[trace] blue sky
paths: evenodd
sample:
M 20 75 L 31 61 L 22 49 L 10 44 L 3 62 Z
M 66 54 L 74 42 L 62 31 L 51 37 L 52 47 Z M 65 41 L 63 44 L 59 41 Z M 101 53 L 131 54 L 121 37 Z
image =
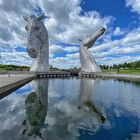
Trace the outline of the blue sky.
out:
M 101 15 L 102 16 L 110 16 L 110 15 L 114 17 L 115 19 L 114 23 L 113 21 L 114 28 L 116 25 L 116 27 L 118 26 L 122 28 L 129 28 L 129 27 L 135 20 L 138 21 L 138 14 L 131 12 L 131 8 L 129 7 L 125 7 L 125 0 L 108 0 L 104 1 L 100 0 L 94 0 L 94 2 L 91 2 L 91 0 L 85 0 L 87 1 L 83 1 L 82 7 L 84 10 L 85 11 L 94 11 L 92 10 L 98 11 Z M 134 28 L 137 24 L 133 27 L 131 28 Z
M 83 39 L 87 35 L 91 34 L 96 31 L 102 26 L 106 28 L 106 32 L 95 44 L 90 50 L 95 58 L 98 64 L 106 64 L 110 65 L 127 62 L 138 60 L 140 60 L 140 1 L 138 0 L 94 0 L 95 1 L 87 0 L 25 0 L 14 0 L 14 2 L 11 0 L 0 0 L 0 51 L 2 58 L 2 63 L 6 64 L 25 65 L 30 66 L 33 60 L 29 57 L 26 51 L 27 41 L 27 34 L 24 27 L 25 27 L 26 23 L 21 16 L 28 16 L 32 14 L 38 15 L 42 12 L 44 12 L 46 16 L 44 23 L 48 31 L 49 35 L 50 45 L 49 47 L 50 51 L 49 55 L 50 59 L 50 64 L 57 67 L 61 68 L 80 67 L 79 54 L 79 43 L 78 38 Z

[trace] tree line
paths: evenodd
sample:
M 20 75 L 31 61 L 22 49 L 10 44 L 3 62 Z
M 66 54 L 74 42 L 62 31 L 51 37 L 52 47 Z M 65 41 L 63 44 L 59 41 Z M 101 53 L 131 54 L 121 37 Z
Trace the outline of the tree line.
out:
M 117 70 L 122 69 L 140 69 L 140 60 L 132 62 L 127 63 L 127 62 L 120 64 L 115 64 L 111 66 L 107 65 L 100 65 L 100 66 L 102 70 L 115 69 L 119 69 Z M 22 66 L 10 65 L 0 64 L 0 71 L 29 71 L 30 67 L 26 66 Z M 67 72 L 74 71 L 78 71 L 76 72 L 80 71 L 80 68 L 75 67 L 68 69 L 60 69 L 51 65 L 50 66 L 50 71 L 69 71 Z
M 0 64 L 0 71 L 28 71 L 30 67 L 26 66 L 22 66 L 10 65 Z
M 120 64 L 115 64 L 111 66 L 107 65 L 100 65 L 101 69 L 107 70 L 108 69 L 140 69 L 140 60 L 132 62 L 125 63 L 127 62 Z

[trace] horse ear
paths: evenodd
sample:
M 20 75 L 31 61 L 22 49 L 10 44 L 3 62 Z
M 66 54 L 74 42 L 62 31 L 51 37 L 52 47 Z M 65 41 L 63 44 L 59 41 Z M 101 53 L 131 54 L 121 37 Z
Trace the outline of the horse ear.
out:
M 43 19 L 44 15 L 44 13 L 41 14 L 41 15 L 36 18 L 39 20 Z
M 29 21 L 29 18 L 25 16 L 23 16 L 23 18 L 25 21 Z

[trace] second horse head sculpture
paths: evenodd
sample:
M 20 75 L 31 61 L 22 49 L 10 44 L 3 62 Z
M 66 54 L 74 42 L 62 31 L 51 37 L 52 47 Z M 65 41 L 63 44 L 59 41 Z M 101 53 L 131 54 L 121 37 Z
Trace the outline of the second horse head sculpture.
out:
M 94 58 L 88 49 L 92 47 L 95 43 L 98 38 L 102 35 L 104 34 L 105 30 L 106 29 L 102 27 L 100 30 L 94 33 L 89 36 L 88 36 L 82 40 L 79 41 L 81 41 L 80 52 L 80 56 L 81 68 L 81 72 L 100 72 L 101 70 L 99 66 L 97 64 Z
M 28 36 L 27 51 L 30 57 L 34 59 L 33 62 L 32 66 L 30 70 L 30 71 L 37 72 L 47 72 L 49 68 L 49 43 L 48 34 L 47 30 L 45 26 L 41 20 L 44 18 L 44 14 L 42 14 L 39 16 L 32 15 L 29 17 L 23 17 L 27 22 L 27 24 L 25 28 L 27 30 Z

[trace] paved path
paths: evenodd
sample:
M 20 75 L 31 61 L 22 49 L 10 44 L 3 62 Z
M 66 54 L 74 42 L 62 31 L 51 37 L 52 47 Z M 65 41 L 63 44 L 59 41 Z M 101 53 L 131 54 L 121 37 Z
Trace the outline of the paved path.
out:
M 79 73 L 80 76 L 85 77 L 92 77 L 97 78 L 95 77 L 99 78 L 98 77 L 103 79 L 108 78 L 121 80 L 132 81 L 136 82 L 140 82 L 140 75 L 126 74 L 118 74 L 114 73 L 116 74 L 112 73 L 104 73 L 100 72 L 102 73 Z
M 8 75 L 0 75 L 0 88 L 1 88 L 8 85 L 18 82 L 22 80 L 24 80 L 32 77 L 34 75 L 11 75 L 9 78 Z
M 4 98 L 2 97 L 8 94 L 13 91 L 19 87 L 20 87 L 27 83 L 36 77 L 33 75 L 10 75 L 10 77 L 7 75 L 0 75 L 0 98 Z
M 99 76 L 106 77 L 110 78 L 108 77 L 113 78 L 120 79 L 124 80 L 122 79 L 126 80 L 135 81 L 139 81 L 140 83 L 140 75 L 136 75 L 124 74 L 99 74 Z

